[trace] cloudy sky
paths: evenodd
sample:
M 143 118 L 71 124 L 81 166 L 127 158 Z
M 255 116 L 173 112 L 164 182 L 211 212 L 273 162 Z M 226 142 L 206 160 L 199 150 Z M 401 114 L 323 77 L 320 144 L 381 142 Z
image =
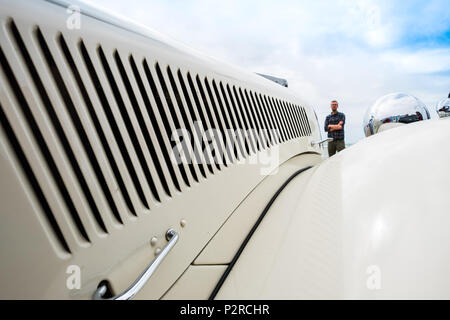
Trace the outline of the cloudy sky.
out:
M 95 4 L 147 26 L 187 45 L 219 59 L 238 65 L 250 71 L 269 74 L 288 79 L 290 87 L 315 108 L 321 124 L 328 113 L 330 100 L 337 99 L 347 118 L 346 142 L 353 143 L 363 138 L 362 122 L 365 111 L 378 97 L 393 92 L 403 92 L 411 94 L 423 101 L 434 115 L 436 103 L 447 96 L 450 90 L 450 5 L 448 0 L 379 0 L 332 0 L 297 1 L 291 0 L 172 0 L 168 1 L 148 0 L 95 0 Z

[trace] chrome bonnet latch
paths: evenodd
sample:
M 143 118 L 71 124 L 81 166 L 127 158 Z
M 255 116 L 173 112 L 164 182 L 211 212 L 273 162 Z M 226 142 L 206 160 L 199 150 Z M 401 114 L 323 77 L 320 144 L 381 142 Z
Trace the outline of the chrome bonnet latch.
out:
M 320 147 L 326 142 L 334 141 L 333 140 L 333 138 L 327 138 L 319 141 L 311 142 L 311 146 L 314 147 L 317 145 Z
M 147 282 L 163 260 L 176 243 L 178 241 L 179 235 L 175 230 L 169 229 L 166 233 L 166 239 L 168 242 L 166 245 L 155 258 L 147 267 L 144 271 L 134 282 L 134 283 L 123 292 L 122 293 L 110 298 L 103 298 L 108 289 L 107 285 L 105 284 L 100 285 L 93 295 L 93 300 L 128 300 L 134 297 L 142 288 Z

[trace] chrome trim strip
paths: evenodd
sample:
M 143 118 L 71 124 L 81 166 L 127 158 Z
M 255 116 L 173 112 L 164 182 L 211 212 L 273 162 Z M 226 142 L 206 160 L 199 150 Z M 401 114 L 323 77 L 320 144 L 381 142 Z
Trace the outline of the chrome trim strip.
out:
M 334 140 L 331 138 L 327 138 L 319 141 L 313 142 L 311 142 L 311 146 L 313 147 L 317 145 L 320 147 L 322 145 L 326 142 L 329 142 Z
M 166 238 L 168 241 L 168 243 L 148 266 L 135 282 L 122 293 L 111 298 L 105 298 L 103 297 L 107 290 L 107 286 L 103 285 L 98 288 L 93 295 L 93 300 L 128 300 L 133 298 L 142 288 L 147 282 L 163 260 L 176 243 L 178 241 L 179 235 L 175 230 L 169 229 L 166 233 Z

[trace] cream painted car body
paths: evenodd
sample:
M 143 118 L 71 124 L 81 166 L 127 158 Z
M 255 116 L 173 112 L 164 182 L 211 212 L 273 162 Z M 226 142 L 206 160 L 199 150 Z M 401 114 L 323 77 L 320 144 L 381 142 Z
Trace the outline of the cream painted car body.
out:
M 298 176 L 282 192 L 250 241 L 216 297 L 223 299 L 450 299 L 450 231 L 449 188 L 450 174 L 448 167 L 450 156 L 450 120 L 428 120 L 395 128 L 367 138 L 319 165 L 313 173 Z
M 12 1 L 0 0 L 0 65 L 1 149 L 0 298 L 91 299 L 100 282 L 107 280 L 114 294 L 123 292 L 166 245 L 165 234 L 170 227 L 179 232 L 179 240 L 135 298 L 142 299 L 208 299 L 263 210 L 287 179 L 300 170 L 310 167 L 291 182 L 275 201 L 218 292 L 216 298 L 316 298 L 416 297 L 420 291 L 427 297 L 448 297 L 448 277 L 441 272 L 448 267 L 447 235 L 441 232 L 449 223 L 444 191 L 449 177 L 444 162 L 450 155 L 444 146 L 448 138 L 448 121 L 428 122 L 422 126 L 410 125 L 389 130 L 362 142 L 322 163 L 321 148 L 311 143 L 320 140 L 320 130 L 313 110 L 291 91 L 259 76 L 201 55 L 158 34 L 76 3 L 74 7 L 63 1 Z M 239 148 L 225 155 L 226 163 L 175 164 L 171 161 L 170 152 L 180 141 L 171 141 L 171 132 L 180 127 L 194 129 L 194 119 L 203 120 L 203 129 L 226 127 L 274 128 L 280 132 L 279 138 L 270 134 L 232 137 Z M 386 265 L 403 257 L 416 261 L 406 274 L 420 277 L 416 290 L 405 290 L 406 278 L 392 276 L 396 268 Z M 379 265 L 383 279 L 379 296 L 364 290 L 365 268 L 368 263 Z M 431 175 L 415 180 L 407 174 L 417 167 L 437 170 Z M 403 193 L 419 183 L 432 193 Z M 258 160 L 277 154 L 275 166 Z M 397 197 L 422 201 L 415 205 L 401 203 Z M 405 208 L 410 209 L 413 222 L 405 225 Z M 225 147 L 222 140 L 210 147 L 218 150 Z M 69 21 L 81 17 L 79 30 Z M 442 287 L 435 287 L 437 277 L 441 277 Z M 211 150 L 207 148 L 205 157 L 211 159 Z M 402 259 L 397 268 L 406 268 Z M 373 195 L 381 194 L 380 203 Z M 406 248 L 410 243 L 420 248 Z M 431 277 L 423 270 L 433 270 Z M 430 220 L 425 212 L 432 211 Z
M 100 282 L 108 280 L 113 293 L 121 293 L 134 281 L 167 243 L 164 236 L 170 227 L 179 233 L 179 240 L 136 298 L 155 299 L 161 298 L 193 262 L 205 246 L 238 206 L 262 180 L 282 163 L 300 154 L 320 154 L 320 149 L 310 143 L 321 138 L 313 110 L 289 90 L 262 77 L 205 57 L 154 32 L 126 22 L 79 3 L 72 6 L 63 2 L 1 0 L 0 5 L 0 99 L 2 128 L 1 133 L 1 203 L 0 298 L 36 298 L 91 299 Z M 240 133 L 230 138 L 236 147 L 236 152 L 225 153 L 226 164 L 213 160 L 212 151 L 224 150 L 223 140 L 202 142 L 207 147 L 199 164 L 176 163 L 171 158 L 180 142 L 172 134 L 181 127 L 200 133 L 213 128 L 228 129 L 256 129 L 262 134 L 245 137 Z M 279 129 L 280 137 L 261 131 L 268 128 Z M 201 148 L 202 141 L 193 135 L 195 146 Z M 80 286 L 71 276 L 81 275 Z M 203 123 L 195 127 L 196 119 Z

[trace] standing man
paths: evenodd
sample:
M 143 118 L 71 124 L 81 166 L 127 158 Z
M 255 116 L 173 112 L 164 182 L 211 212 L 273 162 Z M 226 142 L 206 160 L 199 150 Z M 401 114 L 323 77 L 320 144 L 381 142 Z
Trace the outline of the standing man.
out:
M 333 141 L 328 142 L 328 149 L 329 157 L 333 156 L 337 152 L 342 151 L 345 147 L 344 135 L 345 115 L 337 111 L 338 107 L 338 102 L 334 99 L 331 103 L 331 108 L 332 112 L 326 117 L 325 124 L 324 128 L 327 133 L 328 131 L 328 138 L 333 138 Z

